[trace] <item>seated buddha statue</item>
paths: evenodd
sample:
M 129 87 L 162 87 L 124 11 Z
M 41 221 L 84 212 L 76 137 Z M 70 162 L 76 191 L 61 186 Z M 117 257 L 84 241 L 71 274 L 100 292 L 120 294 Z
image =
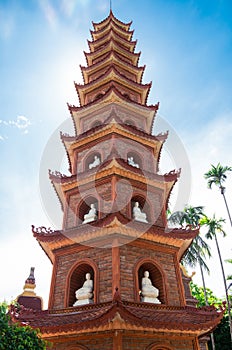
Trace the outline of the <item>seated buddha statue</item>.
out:
M 92 204 L 94 203 L 90 204 L 90 209 L 88 213 L 84 215 L 84 221 L 81 223 L 83 224 L 91 222 L 97 219 L 97 211 L 94 204 Z
M 147 271 L 144 272 L 144 276 L 142 279 L 142 289 L 141 291 L 142 301 L 145 302 L 160 304 L 160 301 L 158 300 L 159 290 L 155 287 L 153 286 L 151 281 L 149 277 L 149 272 Z
M 147 217 L 146 213 L 143 213 L 139 207 L 139 202 L 135 202 L 135 204 L 133 208 L 133 218 L 137 221 L 143 222 L 147 223 L 148 221 L 147 222 Z
M 90 273 L 86 273 L 86 280 L 81 288 L 77 289 L 75 293 L 76 299 L 77 299 L 75 303 L 72 305 L 75 306 L 80 305 L 93 303 L 93 299 L 92 301 L 93 295 L 93 281 L 91 278 L 91 277 Z
M 89 164 L 89 169 L 91 169 L 98 166 L 99 164 L 100 166 L 100 158 L 96 155 L 95 154 L 93 162 Z

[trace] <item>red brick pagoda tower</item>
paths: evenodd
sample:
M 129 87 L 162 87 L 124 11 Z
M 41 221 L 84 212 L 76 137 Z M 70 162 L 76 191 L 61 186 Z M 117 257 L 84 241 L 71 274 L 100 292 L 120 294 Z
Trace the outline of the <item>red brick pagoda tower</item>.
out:
M 166 210 L 170 193 L 179 175 L 179 170 L 163 175 L 159 174 L 159 161 L 161 150 L 168 134 L 152 135 L 152 127 L 159 105 L 147 106 L 147 100 L 151 84 L 142 84 L 144 68 L 138 66 L 140 54 L 134 52 L 136 44 L 132 39 L 131 23 L 120 22 L 110 10 L 109 16 L 100 23 L 93 23 L 92 40 L 88 42 L 90 52 L 85 54 L 88 67 L 81 67 L 84 84 L 75 84 L 80 106 L 69 106 L 75 129 L 76 136 L 61 135 L 68 157 L 71 176 L 50 172 L 50 178 L 64 210 L 62 230 L 54 231 L 33 227 L 33 234 L 53 264 L 53 269 L 48 310 L 22 310 L 17 319 L 41 329 L 43 338 L 53 342 L 55 350 L 78 350 L 83 349 L 100 350 L 175 350 L 206 349 L 202 338 L 215 328 L 223 315 L 212 308 L 197 309 L 189 291 L 188 280 L 182 273 L 179 261 L 199 231 L 174 229 L 167 230 Z

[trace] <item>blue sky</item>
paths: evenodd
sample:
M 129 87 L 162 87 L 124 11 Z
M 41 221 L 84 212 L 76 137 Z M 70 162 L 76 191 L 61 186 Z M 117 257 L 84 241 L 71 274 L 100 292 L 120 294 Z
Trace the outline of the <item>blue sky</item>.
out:
M 14 298 L 20 293 L 31 266 L 35 266 L 37 293 L 47 300 L 49 289 L 51 269 L 50 263 L 31 234 L 31 225 L 59 226 L 59 220 L 62 216 L 57 198 L 48 180 L 47 169 L 56 170 L 61 163 L 65 169 L 65 155 L 59 137 L 59 130 L 73 134 L 71 120 L 66 103 L 78 104 L 73 81 L 83 83 L 79 64 L 86 65 L 83 51 L 88 51 L 87 41 L 90 37 L 91 24 L 102 20 L 109 14 L 109 0 L 57 0 L 7 1 L 1 0 L 0 5 L 0 121 L 1 173 L 0 193 L 1 197 L 1 237 L 0 270 L 1 282 L 0 300 Z M 203 175 L 212 164 L 232 165 L 231 153 L 232 145 L 232 4 L 230 0 L 192 1 L 146 0 L 142 1 L 112 0 L 112 6 L 115 16 L 125 22 L 133 21 L 131 28 L 135 30 L 133 39 L 137 41 L 136 52 L 141 51 L 139 65 L 146 65 L 143 83 L 153 82 L 148 102 L 153 105 L 159 100 L 160 108 L 154 132 L 170 130 L 170 138 L 165 146 L 161 162 L 164 171 L 182 167 L 182 173 L 188 184 L 184 203 L 176 203 L 177 207 L 185 204 L 204 205 L 207 214 L 227 217 L 218 190 L 208 190 Z M 220 277 L 214 278 L 219 274 L 217 257 L 208 262 L 212 271 L 206 282 L 220 296 L 224 294 Z M 231 258 L 231 228 L 227 224 L 228 239 L 220 239 L 224 258 Z M 228 204 L 232 207 L 232 175 L 228 175 L 227 184 Z M 44 152 L 53 140 L 57 159 L 54 155 L 45 157 Z M 177 139 L 181 147 L 179 157 L 174 157 Z M 55 219 L 51 217 L 47 201 L 57 214 Z M 231 273 L 230 265 L 225 264 L 226 272 Z M 211 253 L 215 254 L 213 244 Z M 170 200 L 175 202 L 175 196 Z

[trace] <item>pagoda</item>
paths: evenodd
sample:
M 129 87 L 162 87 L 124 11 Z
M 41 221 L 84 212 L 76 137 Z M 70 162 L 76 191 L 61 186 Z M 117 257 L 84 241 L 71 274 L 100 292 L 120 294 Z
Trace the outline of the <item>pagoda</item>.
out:
M 178 169 L 162 175 L 159 171 L 159 161 L 162 147 L 169 134 L 163 133 L 153 136 L 152 131 L 159 104 L 151 105 L 146 104 L 152 83 L 143 84 L 142 79 L 145 67 L 139 67 L 140 53 L 135 52 L 136 42 L 132 38 L 131 23 L 123 23 L 110 11 L 109 16 L 99 23 L 93 23 L 92 40 L 88 41 L 89 51 L 85 53 L 87 67 L 81 66 L 83 84 L 74 84 L 80 102 L 78 106 L 68 105 L 75 129 L 75 137 L 60 133 L 68 158 L 70 175 L 50 171 L 49 175 L 63 209 L 63 226 L 61 230 L 32 227 L 33 234 L 53 265 L 48 310 L 29 309 L 25 306 L 11 317 L 40 329 L 44 339 L 52 342 L 54 350 L 128 350 L 193 350 L 206 349 L 206 337 L 220 322 L 224 312 L 217 312 L 213 307 L 197 308 L 188 286 L 190 279 L 183 272 L 180 265 L 181 258 L 199 232 L 198 230 L 168 229 L 166 212 L 171 191 L 181 173 Z

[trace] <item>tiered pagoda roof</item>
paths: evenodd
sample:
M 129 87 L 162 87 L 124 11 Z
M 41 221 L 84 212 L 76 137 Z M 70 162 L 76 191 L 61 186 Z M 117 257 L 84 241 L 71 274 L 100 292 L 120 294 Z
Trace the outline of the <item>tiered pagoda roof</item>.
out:
M 72 336 L 79 332 L 80 334 L 92 332 L 111 332 L 115 330 L 138 331 L 146 332 L 153 331 L 154 333 L 171 331 L 177 333 L 186 334 L 198 337 L 208 332 L 217 326 L 223 316 L 222 312 L 218 313 L 214 307 L 209 307 L 197 308 L 188 306 L 184 307 L 175 307 L 160 305 L 153 305 L 127 302 L 120 299 L 120 295 L 115 292 L 115 298 L 110 302 L 102 303 L 95 305 L 82 306 L 57 310 L 35 311 L 22 309 L 19 313 L 17 309 L 12 308 L 11 313 L 14 320 L 18 322 L 23 321 L 35 328 L 39 327 L 42 333 L 46 335 L 46 338 L 58 336 L 62 333 L 63 336 Z

